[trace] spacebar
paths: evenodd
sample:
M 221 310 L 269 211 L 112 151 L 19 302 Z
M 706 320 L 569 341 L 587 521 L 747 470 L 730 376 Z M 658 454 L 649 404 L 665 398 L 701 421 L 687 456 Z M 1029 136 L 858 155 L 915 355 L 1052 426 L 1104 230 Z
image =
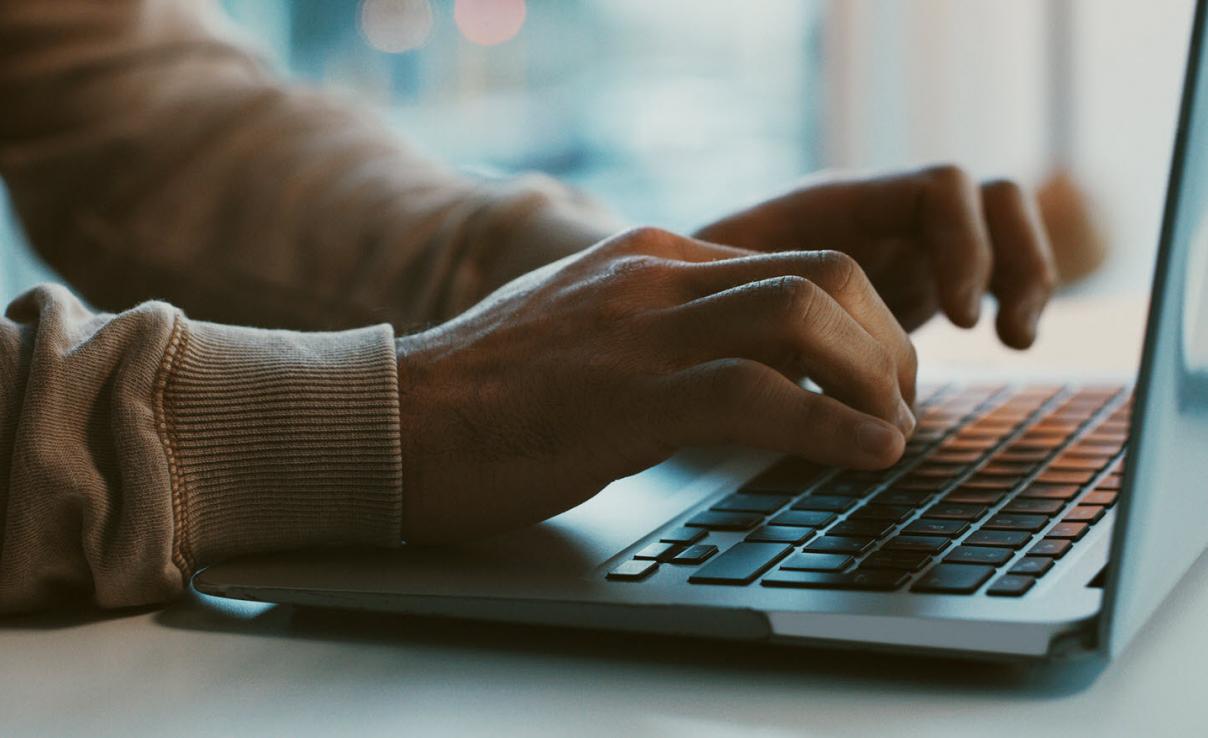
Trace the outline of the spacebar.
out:
M 792 546 L 774 543 L 752 542 L 739 542 L 690 577 L 688 582 L 702 584 L 748 584 L 792 550 Z

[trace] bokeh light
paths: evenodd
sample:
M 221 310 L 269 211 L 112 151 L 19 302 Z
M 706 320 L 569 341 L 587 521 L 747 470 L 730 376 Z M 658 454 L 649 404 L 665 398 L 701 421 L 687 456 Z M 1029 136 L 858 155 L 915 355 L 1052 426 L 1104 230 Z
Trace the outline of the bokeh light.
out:
M 429 38 L 433 25 L 433 15 L 429 0 L 362 0 L 359 17 L 361 33 L 369 45 L 378 51 L 397 54 L 421 48 Z
M 454 20 L 459 30 L 466 39 L 476 44 L 488 46 L 504 43 L 514 38 L 522 28 L 526 15 L 526 7 L 525 0 L 455 0 L 454 9 Z

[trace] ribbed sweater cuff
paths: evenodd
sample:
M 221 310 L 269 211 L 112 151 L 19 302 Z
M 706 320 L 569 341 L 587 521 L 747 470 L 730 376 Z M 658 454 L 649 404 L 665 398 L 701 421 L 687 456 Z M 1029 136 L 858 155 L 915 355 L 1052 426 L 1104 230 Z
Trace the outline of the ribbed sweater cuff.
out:
M 180 319 L 172 336 L 161 380 L 162 434 L 172 476 L 175 525 L 174 561 L 187 575 L 200 565 L 241 554 L 322 545 L 397 545 L 400 537 L 401 473 L 397 364 L 392 332 L 388 325 L 337 333 L 307 333 L 255 330 Z

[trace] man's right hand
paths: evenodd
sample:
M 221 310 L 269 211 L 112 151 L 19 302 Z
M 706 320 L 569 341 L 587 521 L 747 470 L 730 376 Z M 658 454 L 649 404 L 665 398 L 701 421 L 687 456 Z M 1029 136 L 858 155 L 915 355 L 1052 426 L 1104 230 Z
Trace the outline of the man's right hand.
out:
M 430 330 L 399 339 L 404 484 L 403 539 L 413 543 L 449 542 L 540 521 L 583 502 L 610 482 L 664 460 L 679 447 L 732 444 L 776 450 L 826 464 L 865 469 L 883 468 L 897 461 L 914 426 L 916 355 L 908 337 L 851 257 L 827 251 L 761 253 L 694 240 L 645 227 L 627 232 L 508 283 L 461 316 Z M 826 392 L 804 390 L 797 382 L 807 376 Z

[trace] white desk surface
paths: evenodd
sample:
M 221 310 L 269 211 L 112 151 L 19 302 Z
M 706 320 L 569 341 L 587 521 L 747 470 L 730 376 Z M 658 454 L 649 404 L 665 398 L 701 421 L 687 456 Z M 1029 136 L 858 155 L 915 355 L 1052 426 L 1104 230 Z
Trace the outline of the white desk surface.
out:
M 546 735 L 769 736 L 1176 736 L 1208 734 L 1208 571 L 1202 560 L 1121 659 L 1105 667 L 1091 660 L 1049 667 L 1002 667 L 910 657 L 799 650 L 654 637 L 298 610 L 194 598 L 162 611 L 103 616 L 47 616 L 0 620 L 0 736 L 137 735 Z M 1083 304 L 1065 324 L 1083 335 L 1099 324 L 1119 342 L 1122 327 L 1111 310 L 1096 310 L 1091 321 Z M 1086 359 L 1057 334 L 1042 344 L 1039 354 L 1062 370 L 1061 355 Z M 930 327 L 920 339 L 925 359 L 945 354 L 951 335 Z M 982 357 L 999 364 L 1004 359 L 984 340 Z M 1117 367 L 1106 360 L 1097 369 L 1127 369 L 1128 357 Z

